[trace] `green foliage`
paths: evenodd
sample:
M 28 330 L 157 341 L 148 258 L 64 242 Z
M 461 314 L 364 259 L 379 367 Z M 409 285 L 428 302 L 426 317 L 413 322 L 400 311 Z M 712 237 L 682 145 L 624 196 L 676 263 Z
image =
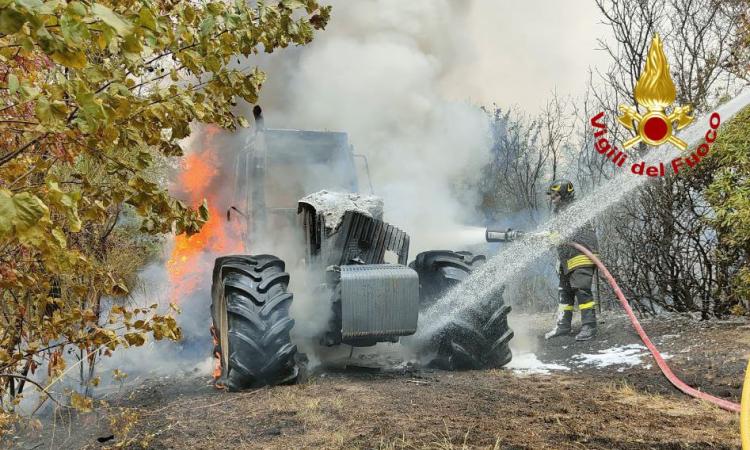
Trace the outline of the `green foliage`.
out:
M 46 358 L 52 380 L 66 369 L 62 350 L 71 345 L 79 348 L 82 361 L 92 362 L 97 355 L 126 345 L 142 345 L 147 335 L 160 339 L 179 339 L 181 333 L 173 318 L 152 308 L 114 308 L 109 317 L 101 317 L 101 296 L 127 296 L 148 244 L 137 236 L 174 232 L 191 234 L 200 230 L 208 215 L 207 205 L 186 205 L 172 197 L 153 177 L 156 162 L 183 154 L 178 141 L 190 135 L 192 122 L 212 123 L 230 130 L 247 121 L 232 109 L 240 98 L 253 104 L 266 77 L 258 68 L 240 68 L 238 57 L 311 42 L 314 30 L 325 28 L 331 10 L 312 0 L 284 0 L 271 4 L 260 0 L 254 8 L 243 2 L 159 0 L 92 1 L 40 0 L 0 0 L 0 303 L 0 395 L 8 392 L 12 380 L 3 374 L 30 373 Z M 138 230 L 121 230 L 123 213 L 138 216 Z
M 750 299 L 750 150 L 750 108 L 746 108 L 722 128 L 719 136 L 711 151 L 709 161 L 712 179 L 705 190 L 704 195 L 715 213 L 708 221 L 718 234 L 719 244 L 716 252 L 717 264 L 726 271 L 728 286 L 726 293 L 732 303 L 741 306 L 741 301 Z M 742 308 L 735 308 L 735 311 L 747 311 L 748 303 Z

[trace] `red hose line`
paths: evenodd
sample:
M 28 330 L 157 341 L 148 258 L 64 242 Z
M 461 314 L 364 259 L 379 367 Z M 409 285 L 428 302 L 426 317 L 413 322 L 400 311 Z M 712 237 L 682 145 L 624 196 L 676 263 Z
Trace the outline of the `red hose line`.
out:
M 684 393 L 693 397 L 708 401 L 726 410 L 739 413 L 740 411 L 740 405 L 730 401 L 718 398 L 693 388 L 689 386 L 678 378 L 672 371 L 655 346 L 651 341 L 636 318 L 627 300 L 611 274 L 600 260 L 587 249 L 578 243 L 572 242 L 567 244 L 580 251 L 591 259 L 606 278 L 628 316 L 633 326 L 643 342 L 652 354 L 657 364 L 666 378 L 678 389 Z

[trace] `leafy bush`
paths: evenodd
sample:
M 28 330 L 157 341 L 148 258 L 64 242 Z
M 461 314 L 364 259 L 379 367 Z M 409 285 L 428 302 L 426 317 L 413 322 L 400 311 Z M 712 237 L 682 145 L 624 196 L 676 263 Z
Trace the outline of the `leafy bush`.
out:
M 180 331 L 172 315 L 151 308 L 114 307 L 108 317 L 101 317 L 100 303 L 103 296 L 127 296 L 139 265 L 144 262 L 153 243 L 139 236 L 173 232 L 190 234 L 199 231 L 208 214 L 206 204 L 195 208 L 173 199 L 153 176 L 154 165 L 159 159 L 182 156 L 179 140 L 191 135 L 190 123 L 197 121 L 235 130 L 236 125 L 247 126 L 247 120 L 233 111 L 239 98 L 254 104 L 266 75 L 257 69 L 239 67 L 236 58 L 310 41 L 314 30 L 325 27 L 331 10 L 312 0 L 284 0 L 270 5 L 259 1 L 256 9 L 244 1 L 228 2 L 164 0 L 120 1 L 0 0 L 0 304 L 0 392 L 10 409 L 20 393 L 38 366 L 46 363 L 51 384 L 69 369 L 62 356 L 65 349 L 77 348 L 80 363 L 92 365 L 96 357 L 122 346 L 142 345 L 149 335 L 157 339 L 180 339 Z M 139 218 L 136 230 L 119 226 L 126 210 Z

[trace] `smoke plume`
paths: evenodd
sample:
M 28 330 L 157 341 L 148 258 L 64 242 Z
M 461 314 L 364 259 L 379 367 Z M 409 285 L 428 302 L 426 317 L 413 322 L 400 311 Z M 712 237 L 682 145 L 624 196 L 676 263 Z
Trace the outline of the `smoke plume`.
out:
M 354 2 L 334 1 L 331 24 L 310 45 L 266 57 L 260 64 L 270 78 L 262 90 L 260 102 L 264 108 L 267 127 L 346 131 L 356 152 L 367 156 L 375 192 L 385 200 L 385 220 L 405 230 L 411 237 L 411 255 L 432 248 L 451 248 L 451 233 L 444 233 L 451 226 L 472 222 L 473 200 L 457 183 L 462 176 L 477 170 L 488 156 L 489 141 L 488 120 L 482 111 L 465 100 L 453 101 L 444 84 L 457 65 L 468 63 L 466 34 L 455 30 L 469 27 L 465 3 L 443 1 Z M 367 191 L 366 173 L 360 169 L 360 189 Z

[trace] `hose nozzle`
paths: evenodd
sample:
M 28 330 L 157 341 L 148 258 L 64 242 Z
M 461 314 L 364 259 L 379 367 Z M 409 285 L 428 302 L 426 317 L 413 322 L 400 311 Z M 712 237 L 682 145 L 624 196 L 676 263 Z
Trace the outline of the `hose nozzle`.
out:
M 486 241 L 489 242 L 511 242 L 516 240 L 524 236 L 524 232 L 518 230 L 514 230 L 509 228 L 503 231 L 490 229 L 488 228 L 485 233 Z

